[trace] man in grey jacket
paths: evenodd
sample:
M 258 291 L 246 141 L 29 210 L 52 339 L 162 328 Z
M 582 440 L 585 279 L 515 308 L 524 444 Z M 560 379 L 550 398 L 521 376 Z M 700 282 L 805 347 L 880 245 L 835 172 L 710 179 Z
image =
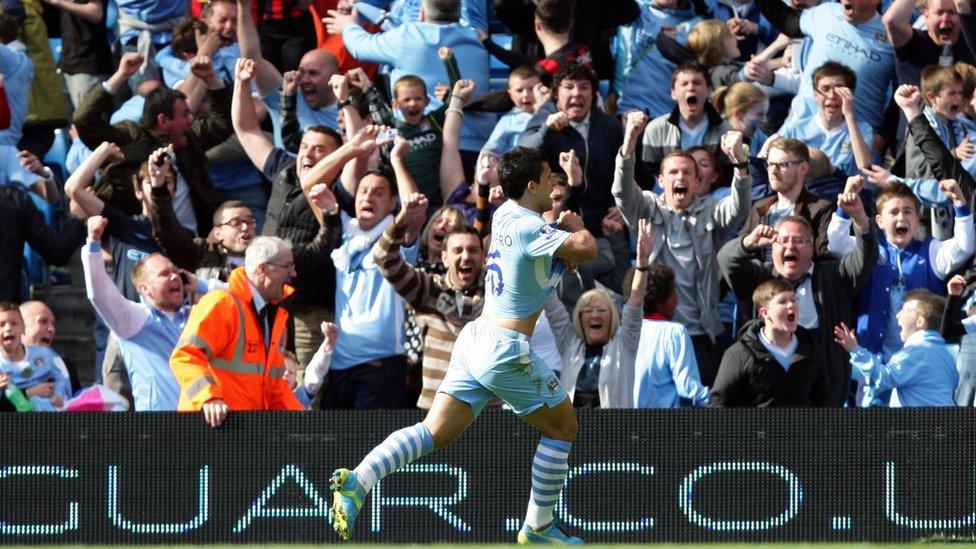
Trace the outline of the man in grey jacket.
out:
M 659 196 L 639 188 L 634 178 L 635 149 L 648 118 L 640 111 L 627 114 L 623 144 L 617 156 L 612 191 L 617 205 L 636 238 L 637 219 L 649 219 L 654 229 L 654 240 L 651 260 L 663 262 L 675 270 L 678 299 L 674 320 L 687 328 L 692 338 L 703 384 L 711 386 L 721 359 L 721 350 L 716 347 L 716 340 L 724 328 L 718 314 L 719 290 L 719 273 L 716 253 L 724 239 L 726 231 L 742 220 L 749 211 L 751 180 L 741 132 L 729 131 L 721 138 L 721 148 L 735 168 L 731 195 L 720 200 L 708 196 L 698 197 L 698 187 L 702 184 L 696 161 L 690 155 L 676 150 L 664 157 L 661 164 L 660 181 L 665 193 Z

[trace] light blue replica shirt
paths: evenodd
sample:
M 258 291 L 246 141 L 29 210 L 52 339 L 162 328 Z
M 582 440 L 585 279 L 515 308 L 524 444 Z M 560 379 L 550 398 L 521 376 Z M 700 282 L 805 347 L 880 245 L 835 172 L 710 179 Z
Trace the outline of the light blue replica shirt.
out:
M 548 297 L 560 280 L 565 268 L 564 263 L 553 255 L 571 234 L 546 223 L 538 213 L 523 207 L 513 200 L 507 200 L 493 215 L 490 249 L 486 260 L 485 295 L 485 310 L 494 317 L 510 319 L 528 319 L 543 307 Z
M 66 404 L 71 395 L 70 379 L 66 378 L 56 363 L 58 356 L 54 351 L 46 347 L 25 345 L 25 356 L 23 360 L 14 362 L 0 355 L 0 373 L 8 374 L 12 383 L 22 390 L 28 389 L 42 383 L 50 381 L 54 381 L 54 393 L 61 397 Z M 48 398 L 33 395 L 30 399 L 36 411 L 57 411 Z
M 851 143 L 851 135 L 845 122 L 830 130 L 825 127 L 818 113 L 814 113 L 810 116 L 804 118 L 787 121 L 778 133 L 782 137 L 799 139 L 809 146 L 820 149 L 827 157 L 832 165 L 849 175 L 857 175 L 859 171 L 855 159 Z M 857 126 L 866 142 L 870 145 L 873 138 L 873 129 L 868 123 L 858 121 Z M 860 83 L 857 91 L 860 95 Z
M 489 31 L 489 20 L 487 0 L 461 0 L 461 22 L 471 27 Z M 423 0 L 397 0 L 392 2 L 379 2 L 371 1 L 370 4 L 377 5 L 384 7 L 390 11 L 392 18 L 396 20 L 397 24 L 408 21 L 418 21 Z
M 482 153 L 492 156 L 499 157 L 505 153 L 515 148 L 519 137 L 524 131 L 534 114 L 516 108 L 507 113 L 500 118 L 489 138 L 482 149 Z
M 857 74 L 857 85 L 855 93 L 855 111 L 858 121 L 863 121 L 873 128 L 880 128 L 891 95 L 890 88 L 895 78 L 895 55 L 880 15 L 876 14 L 871 20 L 855 25 L 846 21 L 843 16 L 843 6 L 836 2 L 826 2 L 817 6 L 803 10 L 800 16 L 800 26 L 803 33 L 812 39 L 806 54 L 800 87 L 796 100 L 813 99 L 812 73 L 828 61 L 837 61 L 847 66 Z
M 636 408 L 670 408 L 681 407 L 685 401 L 695 406 L 706 406 L 709 400 L 709 388 L 702 385 L 696 358 L 690 336 L 686 328 L 680 324 L 666 320 L 646 319 L 642 322 L 641 333 L 635 363 L 634 402 Z
M 670 94 L 670 79 L 676 65 L 661 54 L 656 45 L 656 39 L 662 27 L 671 26 L 676 27 L 677 39 L 682 44 L 686 43 L 688 34 L 693 26 L 702 20 L 692 9 L 659 9 L 651 0 L 636 0 L 640 7 L 640 16 L 630 24 L 620 27 L 617 33 L 615 57 L 614 89 L 618 92 L 618 113 L 634 109 L 643 111 L 653 118 L 672 112 L 676 105 Z
M 189 62 L 180 58 L 174 53 L 171 45 L 167 45 L 156 54 L 155 61 L 161 67 L 164 81 L 167 87 L 173 88 L 179 83 L 187 78 L 191 72 Z M 235 43 L 218 49 L 212 57 L 212 62 L 216 75 L 226 82 L 232 84 L 235 78 L 234 73 L 237 60 L 240 56 L 239 44 Z
M 954 358 L 940 334 L 934 330 L 920 330 L 908 337 L 902 349 L 893 355 L 890 361 L 885 363 L 864 348 L 859 347 L 850 352 L 854 375 L 858 374 L 877 392 L 896 389 L 901 407 L 930 406 L 955 406 L 954 393 L 959 380 Z
M 127 15 L 145 23 L 154 24 L 174 19 L 189 13 L 189 3 L 179 0 L 117 0 L 118 9 Z M 153 44 L 164 44 L 172 41 L 172 30 L 151 33 Z M 120 36 L 121 43 L 127 44 L 139 36 L 139 30 L 129 30 Z
M 34 73 L 34 65 L 25 52 L 24 45 L 18 40 L 5 45 L 0 44 L 0 72 L 4 77 L 4 85 L 11 114 L 11 122 L 8 128 L 0 131 L 0 144 L 9 145 L 16 147 L 22 136 L 22 128 L 28 112 L 29 93 Z
M 490 57 L 473 28 L 458 23 L 444 24 L 408 21 L 388 31 L 378 34 L 370 34 L 358 25 L 348 25 L 343 32 L 343 41 L 350 54 L 362 61 L 387 64 L 393 68 L 390 77 L 390 91 L 397 80 L 406 75 L 416 75 L 425 82 L 428 94 L 433 99 L 433 91 L 437 83 L 449 81 L 446 69 L 436 54 L 439 48 L 448 47 L 452 49 L 463 78 L 473 80 L 476 85 L 476 93 L 484 93 L 490 90 Z M 492 112 L 471 112 L 464 115 L 459 149 L 467 151 L 480 151 L 494 128 L 497 118 Z
M 169 357 L 176 345 L 190 312 L 190 305 L 185 305 L 173 313 L 159 310 L 143 302 L 137 303 L 127 300 L 106 273 L 102 259 L 100 243 L 88 240 L 81 255 L 88 298 L 103 321 L 118 336 L 120 354 L 129 377 L 136 411 L 173 411 L 177 409 L 180 392 L 180 388 L 169 365 Z M 209 290 L 207 282 L 201 279 L 198 291 L 204 293 Z
M 378 359 L 404 354 L 405 333 L 404 329 L 405 311 L 405 302 L 379 270 L 373 257 L 373 246 L 382 236 L 383 230 L 392 220 L 392 215 L 371 230 L 364 232 L 354 228 L 355 221 L 342 212 L 343 228 L 343 244 L 333 254 L 336 270 L 335 316 L 340 329 L 333 353 L 331 370 L 343 370 Z M 411 246 L 400 247 L 406 262 L 412 265 L 416 264 L 419 248 L 419 239 Z M 338 252 L 344 252 L 348 265 L 344 265 L 335 258 Z

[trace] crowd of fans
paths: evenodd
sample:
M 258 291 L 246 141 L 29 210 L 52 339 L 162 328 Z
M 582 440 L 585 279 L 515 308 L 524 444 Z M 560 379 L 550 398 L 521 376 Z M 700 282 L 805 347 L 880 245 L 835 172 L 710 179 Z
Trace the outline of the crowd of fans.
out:
M 493 269 L 491 217 L 510 191 L 499 183 L 499 158 L 518 147 L 540 150 L 548 165 L 532 179 L 552 186 L 553 206 L 543 219 L 562 228 L 561 212 L 576 211 L 600 247 L 597 259 L 569 267 L 537 323 L 530 345 L 557 372 L 577 407 L 775 406 L 972 406 L 976 389 L 976 237 L 972 207 L 976 192 L 976 18 L 966 0 L 190 0 L 2 0 L 0 27 L 0 409 L 68 410 L 79 394 L 79 368 L 139 412 L 199 408 L 216 394 L 265 392 L 262 408 L 428 408 L 449 367 L 454 341 L 463 326 L 481 315 L 485 292 L 505 292 Z M 61 266 L 80 248 L 87 295 L 98 317 L 96 364 L 67 364 L 51 349 L 56 319 L 21 283 L 25 242 L 44 260 Z M 60 125 L 73 137 L 60 174 L 43 160 Z M 240 316 L 240 329 L 264 330 L 265 351 L 221 333 Z M 257 355 L 283 360 L 285 367 L 262 372 Z M 62 37 L 57 64 L 48 36 Z M 237 373 L 215 375 L 207 364 Z M 253 312 L 239 297 L 254 295 Z

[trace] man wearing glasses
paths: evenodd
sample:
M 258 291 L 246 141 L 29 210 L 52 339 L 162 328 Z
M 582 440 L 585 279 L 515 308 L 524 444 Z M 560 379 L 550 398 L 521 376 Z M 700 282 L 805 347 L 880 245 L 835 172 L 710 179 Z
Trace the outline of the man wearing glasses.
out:
M 852 304 L 860 289 L 868 280 L 878 259 L 877 239 L 857 193 L 843 193 L 838 198 L 838 206 L 852 220 L 856 235 L 854 250 L 841 260 L 825 259 L 814 262 L 814 242 L 813 229 L 807 219 L 792 214 L 779 217 L 774 226 L 758 225 L 748 234 L 727 243 L 718 253 L 718 261 L 722 274 L 741 303 L 751 303 L 753 293 L 759 284 L 774 278 L 786 278 L 796 289 L 798 324 L 811 332 L 827 357 L 830 396 L 829 405 L 842 406 L 849 393 L 851 374 L 847 352 L 833 341 L 833 326 L 842 322 L 848 323 L 852 316 Z M 756 252 L 770 246 L 772 262 L 762 262 L 755 257 Z
M 805 189 L 804 184 L 810 168 L 810 156 L 808 146 L 801 141 L 790 138 L 782 138 L 776 140 L 770 145 L 766 164 L 770 188 L 775 194 L 756 202 L 751 209 L 750 215 L 739 236 L 748 235 L 758 225 L 774 226 L 780 217 L 787 215 L 795 215 L 806 219 L 813 228 L 814 249 L 815 257 L 827 254 L 827 230 L 833 210 L 832 204 Z M 771 256 L 767 248 L 763 257 L 764 261 L 771 261 Z
M 225 281 L 233 269 L 244 265 L 245 251 L 256 235 L 256 221 L 250 208 L 241 201 L 233 200 L 222 203 L 215 211 L 213 218 L 213 227 L 208 238 L 195 237 L 180 226 L 172 205 L 172 198 L 165 188 L 153 186 L 153 196 L 149 210 L 155 236 L 162 246 L 166 254 L 175 264 L 204 278 L 218 278 Z

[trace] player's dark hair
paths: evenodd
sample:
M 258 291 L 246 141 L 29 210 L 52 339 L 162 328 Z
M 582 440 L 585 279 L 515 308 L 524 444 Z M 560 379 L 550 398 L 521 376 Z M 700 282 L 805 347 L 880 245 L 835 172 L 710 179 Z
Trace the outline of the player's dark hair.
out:
M 540 150 L 523 147 L 517 147 L 501 156 L 497 166 L 497 172 L 506 196 L 514 200 L 519 200 L 523 195 L 530 181 L 540 181 L 546 162 L 544 155 Z

